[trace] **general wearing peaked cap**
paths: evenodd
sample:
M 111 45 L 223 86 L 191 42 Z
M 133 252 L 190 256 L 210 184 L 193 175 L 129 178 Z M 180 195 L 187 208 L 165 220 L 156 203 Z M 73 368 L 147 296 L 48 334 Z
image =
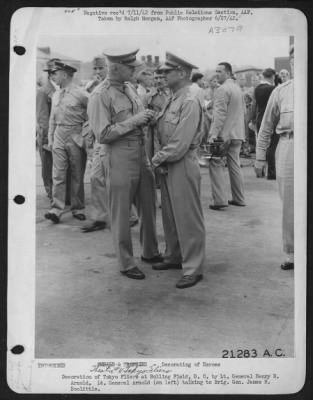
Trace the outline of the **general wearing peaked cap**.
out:
M 51 71 L 55 70 L 55 62 L 59 62 L 62 61 L 58 58 L 51 58 L 53 59 L 49 59 L 46 64 L 47 66 L 45 67 L 47 68 L 42 71 L 52 72 Z
M 139 49 L 137 49 L 133 51 L 126 54 L 115 54 L 111 52 L 109 53 L 111 54 L 105 53 L 104 54 L 109 62 L 121 64 L 136 67 L 142 65 L 141 61 L 136 60 L 136 54 L 138 53 Z
M 66 71 L 75 72 L 78 70 L 75 67 L 69 64 L 65 63 L 61 61 L 55 61 L 54 65 L 55 65 L 52 71 L 62 70 Z
M 162 71 L 176 69 L 182 69 L 186 71 L 186 70 L 190 72 L 194 69 L 198 69 L 198 67 L 177 56 L 170 52 L 166 52 L 166 60 L 164 64 L 159 67 L 159 70 Z

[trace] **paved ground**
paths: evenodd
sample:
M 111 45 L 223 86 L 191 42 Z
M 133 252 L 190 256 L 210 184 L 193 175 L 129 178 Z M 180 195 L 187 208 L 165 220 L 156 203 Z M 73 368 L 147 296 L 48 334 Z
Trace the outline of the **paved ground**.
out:
M 180 271 L 153 272 L 150 265 L 140 262 L 139 236 L 138 227 L 133 228 L 133 243 L 139 266 L 148 277 L 143 281 L 130 280 L 120 275 L 109 230 L 84 234 L 80 232 L 81 222 L 73 219 L 70 212 L 64 215 L 60 224 L 54 225 L 42 217 L 49 206 L 42 184 L 38 159 L 37 172 L 37 252 L 36 275 L 36 358 L 80 358 L 143 357 L 152 358 L 189 357 L 222 357 L 222 350 L 255 349 L 260 357 L 267 350 L 271 352 L 278 348 L 282 349 L 287 357 L 292 357 L 294 349 L 294 282 L 293 271 L 281 271 L 279 267 L 282 258 L 280 224 L 281 211 L 275 181 L 256 179 L 250 161 L 243 160 L 247 202 L 247 208 L 230 207 L 222 211 L 213 211 L 208 208 L 211 196 L 208 169 L 202 168 L 202 196 L 207 235 L 207 260 L 205 268 L 204 280 L 194 287 L 183 290 L 176 289 L 175 285 L 180 276 Z M 158 210 L 157 223 L 160 248 L 165 249 L 160 210 Z M 87 211 L 90 194 L 88 172 L 86 177 Z

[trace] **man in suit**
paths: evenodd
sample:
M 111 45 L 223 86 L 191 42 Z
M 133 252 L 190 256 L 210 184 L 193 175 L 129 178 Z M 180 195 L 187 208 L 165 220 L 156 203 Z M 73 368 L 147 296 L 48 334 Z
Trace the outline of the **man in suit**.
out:
M 275 71 L 270 68 L 266 68 L 262 73 L 263 78 L 260 83 L 255 89 L 255 109 L 256 119 L 255 117 L 257 132 L 259 132 L 263 117 L 269 97 L 274 89 L 275 75 Z M 279 137 L 275 132 L 271 137 L 271 143 L 267 151 L 266 158 L 268 164 L 267 175 L 267 179 L 276 179 L 275 158 L 275 152 L 278 142 Z
M 154 111 L 145 109 L 133 85 L 128 82 L 132 80 L 135 68 L 141 64 L 136 58 L 137 50 L 124 54 L 106 54 L 108 65 L 108 72 L 107 77 L 91 94 L 88 105 L 88 114 L 90 127 L 94 133 L 98 142 L 107 146 L 106 167 L 108 188 L 108 204 L 114 245 L 120 266 L 120 272 L 128 278 L 141 280 L 145 278 L 144 273 L 138 268 L 133 253 L 131 234 L 129 223 L 131 205 L 135 203 L 138 211 L 140 222 L 140 241 L 142 248 L 142 260 L 148 262 L 157 262 L 164 259 L 159 255 L 156 231 L 156 201 L 155 184 L 150 162 L 146 156 L 144 134 L 143 129 L 154 115 Z
M 158 133 L 160 148 L 152 158 L 152 164 L 160 176 L 163 224 L 166 246 L 164 261 L 153 265 L 154 270 L 182 269 L 183 275 L 177 283 L 175 287 L 182 289 L 194 286 L 202 279 L 202 270 L 205 259 L 205 231 L 202 207 L 200 198 L 201 176 L 196 152 L 201 140 L 202 114 L 202 107 L 200 99 L 191 87 L 190 77 L 192 69 L 197 67 L 167 51 L 165 65 L 161 67 L 166 75 L 168 85 L 174 94 L 165 106 L 158 120 Z
M 230 64 L 226 62 L 222 62 L 217 65 L 216 72 L 217 79 L 220 85 L 216 90 L 214 103 L 213 118 L 209 135 L 209 143 L 212 143 L 218 139 L 224 140 L 224 152 L 227 158 L 227 162 L 230 180 L 232 199 L 227 202 L 227 197 L 226 184 L 224 174 L 224 163 L 222 158 L 210 160 L 209 169 L 212 188 L 213 204 L 209 205 L 211 210 L 220 210 L 228 206 L 228 204 L 236 206 L 245 206 L 244 184 L 240 164 L 240 150 L 242 143 L 245 139 L 245 105 L 241 89 L 232 78 L 232 68 Z

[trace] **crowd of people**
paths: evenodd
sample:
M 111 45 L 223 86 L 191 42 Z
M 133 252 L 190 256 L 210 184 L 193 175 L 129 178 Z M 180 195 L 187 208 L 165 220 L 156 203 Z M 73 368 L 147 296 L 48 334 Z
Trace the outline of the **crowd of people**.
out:
M 201 181 L 198 150 L 200 146 L 212 148 L 218 143 L 220 152 L 218 157 L 210 157 L 209 168 L 213 200 L 209 207 L 216 212 L 230 206 L 244 207 L 246 203 L 240 157 L 245 151 L 244 143 L 249 142 L 249 130 L 256 138 L 256 157 L 255 168 L 257 176 L 263 176 L 266 165 L 268 179 L 277 178 L 283 206 L 283 241 L 286 258 L 280 268 L 289 269 L 294 268 L 293 251 L 293 80 L 284 72 L 280 78 L 286 82 L 275 85 L 275 71 L 269 68 L 264 70 L 260 79 L 249 94 L 233 74 L 231 63 L 222 62 L 217 65 L 215 74 L 207 81 L 199 71 L 196 66 L 170 52 L 166 53 L 166 62 L 154 69 L 148 68 L 136 59 L 138 49 L 126 54 L 106 54 L 93 58 L 94 78 L 83 87 L 74 84 L 75 67 L 58 59 L 49 59 L 46 70 L 48 79 L 37 91 L 37 141 L 42 163 L 42 178 L 51 207 L 44 217 L 56 224 L 60 222 L 66 206 L 70 206 L 73 217 L 81 221 L 86 221 L 85 207 L 84 178 L 87 159 L 91 161 L 91 201 L 88 220 L 80 229 L 85 233 L 110 228 L 121 274 L 132 279 L 144 279 L 146 275 L 137 267 L 132 248 L 131 228 L 139 222 L 140 240 L 143 262 L 151 263 L 154 270 L 181 269 L 182 275 L 176 288 L 189 288 L 201 281 L 205 260 L 205 228 L 200 195 Z M 166 247 L 163 255 L 159 252 L 156 229 L 157 189 L 160 189 L 163 228 Z M 232 198 L 228 199 L 224 172 L 225 160 L 228 168 Z M 278 158 L 275 173 L 274 150 L 276 145 Z M 292 71 L 293 48 L 290 54 Z

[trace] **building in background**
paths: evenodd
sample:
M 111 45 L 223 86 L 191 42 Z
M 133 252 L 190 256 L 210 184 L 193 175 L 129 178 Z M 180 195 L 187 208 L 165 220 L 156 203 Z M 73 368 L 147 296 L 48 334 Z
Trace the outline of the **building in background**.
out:
M 150 68 L 153 69 L 157 68 L 160 64 L 160 61 L 159 56 L 146 55 L 142 55 L 144 56 L 141 56 L 141 60 L 145 65 L 145 66 Z
M 255 75 L 257 75 L 261 73 L 263 69 L 262 68 L 249 65 L 241 67 L 240 67 L 233 70 L 233 72 L 235 76 L 238 81 L 243 80 L 245 81 L 245 87 L 250 87 L 254 86 L 252 81 Z
M 289 53 L 287 56 L 283 57 L 275 57 L 274 63 L 275 65 L 274 69 L 278 72 L 282 70 L 283 69 L 287 70 L 289 73 L 290 74 L 291 74 L 289 57 Z M 289 39 L 289 46 L 294 44 L 294 36 L 290 36 Z

